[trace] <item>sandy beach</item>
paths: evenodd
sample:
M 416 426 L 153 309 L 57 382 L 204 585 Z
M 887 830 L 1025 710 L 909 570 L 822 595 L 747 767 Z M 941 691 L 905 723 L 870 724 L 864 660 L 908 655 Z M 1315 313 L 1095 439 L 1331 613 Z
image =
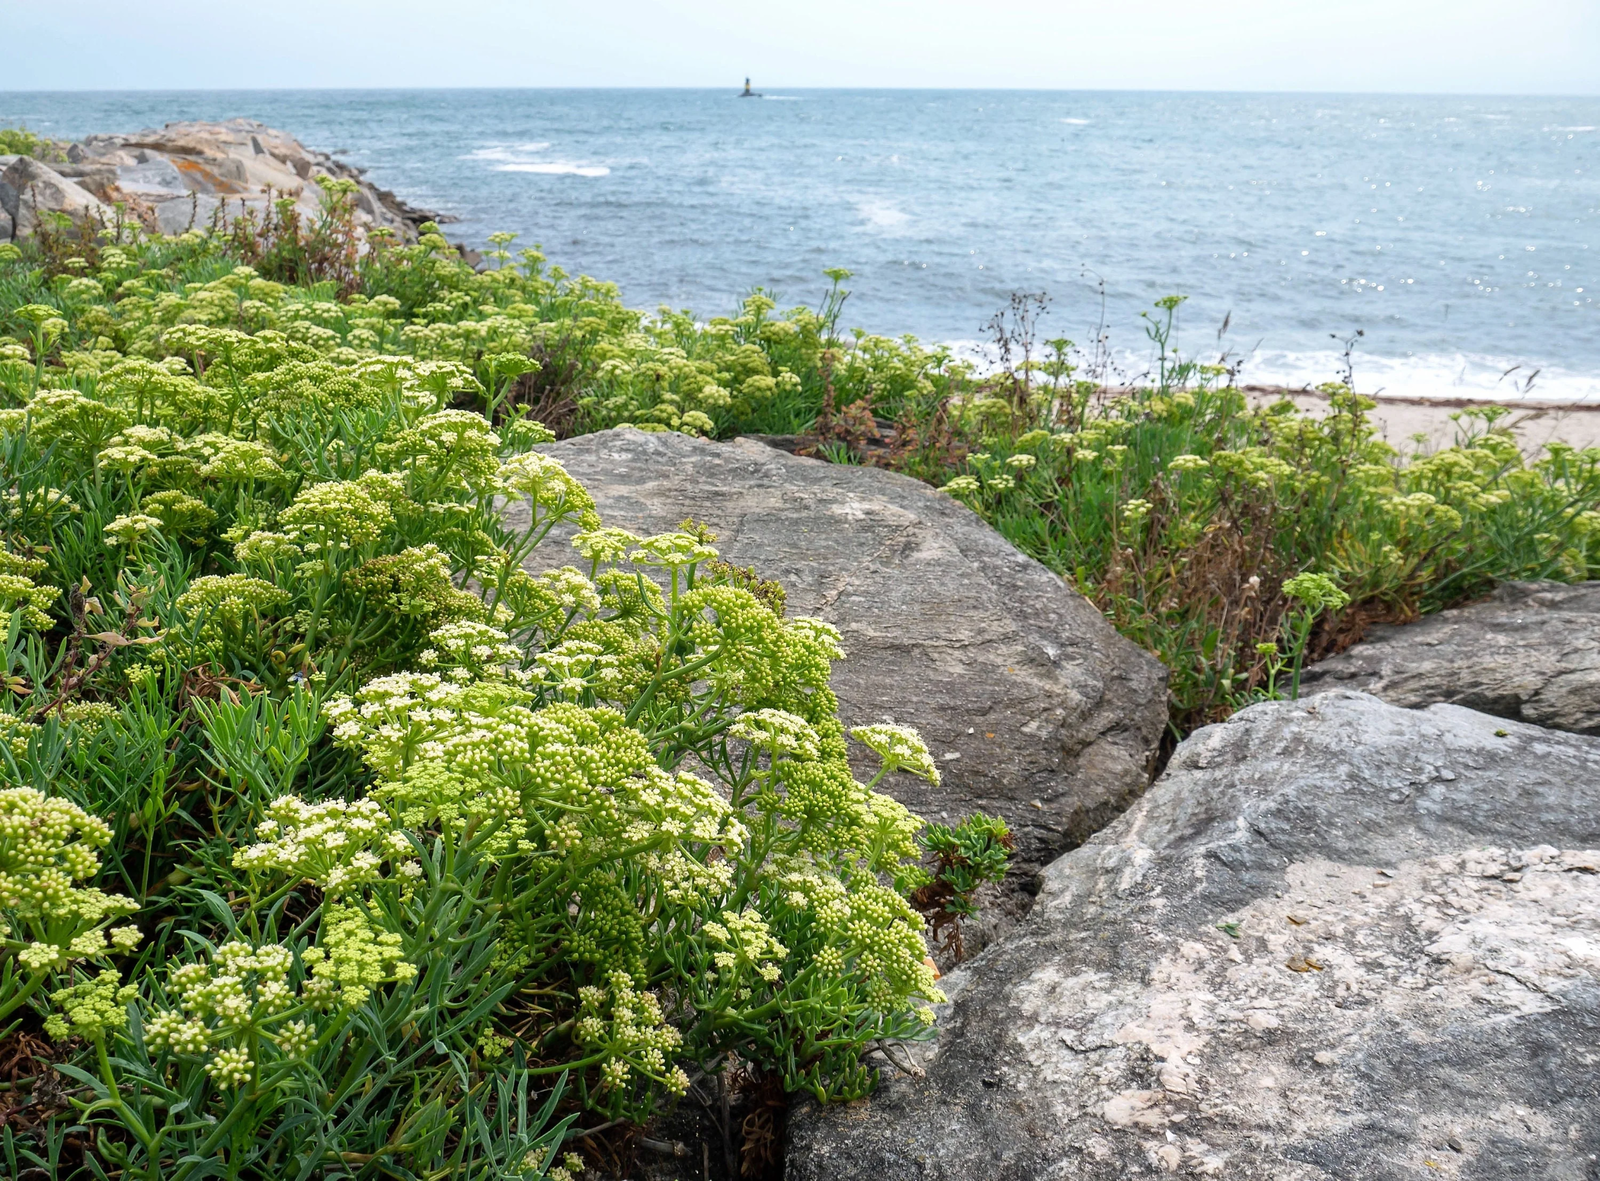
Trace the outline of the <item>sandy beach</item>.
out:
M 1530 456 L 1550 441 L 1561 441 L 1580 448 L 1600 446 L 1600 406 L 1538 401 L 1490 402 L 1480 399 L 1387 397 L 1379 395 L 1372 415 L 1384 440 L 1401 450 L 1434 449 L 1455 443 L 1462 426 L 1453 416 L 1465 409 L 1496 404 L 1512 411 L 1500 424 L 1510 426 Z M 1255 405 L 1287 398 L 1312 414 L 1325 411 L 1329 398 L 1321 393 L 1262 386 L 1244 386 L 1244 391 Z

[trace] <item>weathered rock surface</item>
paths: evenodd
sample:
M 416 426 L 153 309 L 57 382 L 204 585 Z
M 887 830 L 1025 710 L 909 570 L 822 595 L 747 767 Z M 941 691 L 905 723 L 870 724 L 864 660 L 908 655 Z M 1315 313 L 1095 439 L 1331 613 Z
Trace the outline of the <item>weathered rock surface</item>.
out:
M 91 193 L 77 183 L 31 157 L 18 157 L 0 173 L 0 206 L 11 219 L 15 237 L 34 233 L 42 214 L 62 213 L 76 220 L 101 217 L 109 219 L 112 211 Z
M 1484 601 L 1435 614 L 1411 625 L 1374 627 L 1367 638 L 1344 653 L 1306 669 L 1301 692 L 1308 695 L 1338 688 L 1357 689 L 1410 709 L 1444 701 L 1548 727 L 1588 734 L 1600 734 L 1600 581 L 1577 584 L 1528 582 L 1503 585 Z
M 1016 932 L 952 975 L 938 1040 L 918 1053 L 925 1077 L 898 1076 L 859 1106 L 793 1113 L 787 1175 L 794 1180 L 1117 1178 L 1170 1174 L 1255 1181 L 1594 1178 L 1600 1169 L 1600 740 L 1545 730 L 1446 704 L 1412 712 L 1358 693 L 1257 705 L 1190 737 L 1153 788 L 1113 825 L 1048 868 L 1038 902 Z
M 154 232 L 179 234 L 193 222 L 203 228 L 220 208 L 226 217 L 286 197 L 294 200 L 303 218 L 316 218 L 319 208 L 318 176 L 355 180 L 358 223 L 365 227 L 384 227 L 412 240 L 420 223 L 439 216 L 416 208 L 364 180 L 363 173 L 328 154 L 307 149 L 288 134 L 252 120 L 236 119 L 218 123 L 180 122 L 128 134 L 93 135 L 65 147 L 66 162 L 51 166 L 56 173 L 72 177 L 98 201 L 124 204 Z M 30 233 L 33 225 L 17 220 L 17 235 Z
M 146 162 L 121 165 L 116 168 L 116 184 L 123 192 L 150 200 L 158 200 L 178 196 L 185 196 L 190 191 L 176 165 L 166 158 L 153 158 Z
M 821 616 L 840 629 L 849 658 L 835 667 L 834 682 L 847 726 L 891 719 L 919 728 L 938 761 L 944 782 L 936 789 L 902 772 L 885 788 L 925 818 L 952 818 L 979 809 L 1003 815 L 1018 835 L 1020 865 L 1035 868 L 1103 825 L 1141 792 L 1166 718 L 1165 673 L 1157 661 L 1118 635 L 1096 609 L 1037 562 L 1022 555 L 967 508 L 917 481 L 887 471 L 800 459 L 749 440 L 721 443 L 624 428 L 546 446 L 593 493 L 605 523 L 645 534 L 670 530 L 690 516 L 711 526 L 723 558 L 784 584 L 790 613 Z M 563 545 L 547 543 L 536 556 L 550 566 L 571 560 Z M 876 773 L 876 757 L 858 747 L 860 775 Z

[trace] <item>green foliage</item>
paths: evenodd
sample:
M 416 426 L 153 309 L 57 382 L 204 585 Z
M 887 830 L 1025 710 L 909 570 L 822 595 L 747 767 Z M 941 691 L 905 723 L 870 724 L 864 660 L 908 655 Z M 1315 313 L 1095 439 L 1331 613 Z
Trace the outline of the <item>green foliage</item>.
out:
M 958 428 L 978 449 L 948 468 L 944 489 L 979 512 L 1016 545 L 1058 571 L 1100 606 L 1117 628 L 1160 657 L 1172 673 L 1173 720 L 1180 734 L 1277 689 L 1278 673 L 1288 668 L 1293 693 L 1304 661 L 1336 648 L 1374 619 L 1404 620 L 1483 593 L 1501 579 L 1590 579 L 1600 569 L 1600 452 L 1551 443 L 1538 458 L 1527 458 L 1509 433 L 1495 427 L 1495 409 L 1461 411 L 1456 445 L 1404 455 L 1379 439 L 1368 414 L 1375 404 L 1340 385 L 1325 386 L 1327 413 L 1310 415 L 1286 401 L 1253 408 L 1240 391 L 1218 384 L 1226 371 L 1202 369 L 1165 357 L 1170 384 L 1113 392 L 1063 375 L 1028 388 L 1023 398 L 972 397 L 957 409 Z
M 0 702 L 0 1013 L 56 1041 L 75 1120 L 5 1142 L 21 1161 L 50 1160 L 92 1128 L 94 1167 L 131 1177 L 324 1176 L 332 1168 L 410 1177 L 564 1176 L 556 1152 L 575 1107 L 638 1122 L 688 1090 L 690 1074 L 739 1062 L 825 1100 L 865 1095 L 874 1079 L 862 1055 L 880 1042 L 925 1034 L 940 999 L 912 891 L 924 883 L 916 817 L 851 774 L 830 677 L 839 637 L 825 622 L 786 614 L 781 588 L 722 561 L 703 527 L 642 538 L 601 526 L 591 496 L 553 459 L 529 448 L 551 436 L 516 398 L 546 313 L 570 300 L 624 320 L 612 294 L 509 268 L 476 275 L 429 242 L 370 250 L 361 277 L 451 311 L 403 316 L 401 297 L 274 281 L 236 260 L 242 238 L 193 233 L 168 241 L 102 238 L 66 262 L 10 247 L 1 252 L 1 407 L 0 601 L 6 695 Z M 855 735 L 893 768 L 937 778 L 928 750 L 904 727 L 864 727 Z M 780 389 L 765 362 L 710 333 L 724 353 Z M 551 553 L 554 530 L 577 531 L 569 552 Z
M 1002 880 L 1013 844 L 1008 826 L 1003 819 L 979 813 L 963 820 L 953 828 L 942 824 L 930 825 L 921 839 L 924 848 L 935 858 L 934 881 L 949 889 L 950 897 L 944 906 L 948 912 L 966 916 L 977 914 L 972 896 L 981 884 Z
M 27 130 L 25 126 L 0 127 L 0 154 L 11 155 L 28 155 L 44 159 L 53 154 L 50 149 L 54 146 L 51 142 Z

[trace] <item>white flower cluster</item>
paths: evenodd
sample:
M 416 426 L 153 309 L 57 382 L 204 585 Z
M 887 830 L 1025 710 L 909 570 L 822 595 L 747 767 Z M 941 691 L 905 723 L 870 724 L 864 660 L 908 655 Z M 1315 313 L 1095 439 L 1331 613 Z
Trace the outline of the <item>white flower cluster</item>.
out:
M 565 612 L 587 616 L 599 611 L 601 604 L 600 596 L 593 582 L 575 568 L 568 566 L 544 572 L 533 580 L 542 593 L 558 608 Z
M 416 755 L 443 750 L 434 744 L 454 730 L 475 694 L 469 674 L 447 677 L 433 673 L 399 673 L 371 680 L 355 694 L 333 698 L 324 708 L 324 717 L 332 724 L 335 741 L 363 752 L 372 768 L 386 775 L 397 775 Z
M 367 487 L 357 481 L 329 481 L 304 489 L 280 515 L 279 522 L 285 536 L 309 555 L 323 555 L 360 548 L 376 540 L 393 525 L 393 515 L 388 505 L 375 498 Z
M 191 1057 L 213 1054 L 204 1068 L 220 1086 L 241 1086 L 253 1078 L 256 1065 L 249 1053 L 246 1040 L 279 1024 L 286 1013 L 304 1004 L 288 981 L 295 957 L 288 948 L 277 944 L 255 946 L 232 940 L 215 949 L 210 962 L 198 961 L 180 965 L 167 973 L 167 989 L 178 998 L 178 1010 L 155 1009 L 144 1019 L 145 1041 L 151 1048 Z M 315 1041 L 314 1029 L 300 1020 L 272 1039 L 285 1054 L 303 1055 Z
M 587 1049 L 606 1055 L 601 1064 L 601 1086 L 607 1090 L 625 1086 L 636 1071 L 662 1084 L 673 1094 L 681 1095 L 687 1092 L 689 1080 L 679 1066 L 668 1067 L 669 1056 L 683 1044 L 680 1032 L 666 1022 L 657 998 L 652 993 L 636 990 L 628 973 L 619 969 L 609 973 L 608 987 L 586 986 L 579 990 L 580 1006 L 575 1028 L 575 1040 Z
M 590 690 L 602 696 L 614 693 L 620 688 L 622 679 L 620 657 L 607 652 L 600 644 L 581 640 L 567 640 L 536 656 L 534 663 L 545 685 L 570 700 L 575 700 Z
M 805 616 L 794 616 L 785 620 L 788 630 L 793 633 L 819 656 L 828 661 L 839 661 L 846 659 L 846 652 L 842 645 L 842 634 L 831 624 L 817 618 Z
M 750 909 L 741 913 L 725 910 L 721 912 L 721 921 L 708 921 L 701 927 L 710 943 L 720 948 L 712 957 L 724 985 L 741 979 L 745 973 L 752 971 L 769 985 L 781 978 L 780 963 L 788 957 L 788 949 L 771 935 L 767 922 L 757 911 Z M 748 988 L 741 985 L 744 1000 L 748 997 Z
M 257 624 L 260 619 L 288 602 L 289 594 L 265 580 L 237 573 L 224 576 L 208 575 L 195 579 L 174 603 L 181 615 L 201 623 L 201 638 L 216 640 L 229 630 Z
M 136 928 L 125 927 L 106 932 L 104 925 L 117 917 L 139 909 L 133 899 L 74 884 L 99 872 L 100 861 L 95 849 L 110 840 L 111 828 L 67 800 L 47 797 L 34 788 L 16 787 L 0 790 L 0 909 L 5 910 L 9 937 L 29 940 L 16 956 L 32 973 L 64 968 L 73 962 L 132 950 L 142 938 Z
M 677 568 L 717 559 L 720 553 L 713 547 L 701 541 L 692 534 L 677 531 L 650 536 L 639 541 L 638 548 L 629 554 L 629 560 L 635 564 L 671 568 Z
M 539 524 L 555 519 L 572 519 L 588 530 L 598 529 L 600 523 L 591 494 L 556 459 L 538 452 L 529 451 L 513 457 L 501 465 L 497 478 L 500 489 L 506 493 L 527 498 Z
M 277 460 L 265 445 L 254 441 L 226 439 L 218 445 L 199 473 L 203 478 L 223 483 L 242 484 L 257 481 L 274 481 L 283 476 L 283 471 Z
M 380 803 L 370 798 L 349 802 L 333 800 L 310 804 L 290 795 L 274 800 L 256 831 L 260 842 L 234 852 L 233 865 L 254 873 L 281 872 L 313 883 L 331 896 L 348 895 L 379 879 L 385 862 L 393 864 L 412 857 L 413 849 L 404 832 L 397 829 Z
M 710 783 L 688 772 L 669 773 L 649 766 L 642 777 L 628 781 L 621 802 L 627 821 L 622 836 L 623 847 L 654 846 L 634 855 L 639 865 L 656 876 L 666 900 L 675 905 L 692 907 L 725 895 L 733 886 L 735 860 L 742 851 L 749 834 L 739 816 Z
M 495 490 L 499 463 L 496 454 L 501 441 L 482 414 L 473 411 L 446 409 L 425 416 L 379 449 L 383 458 L 433 485 L 438 484 L 475 491 Z
M 163 524 L 160 518 L 145 513 L 135 513 L 118 516 L 104 528 L 104 537 L 108 545 L 127 547 L 135 547 L 154 534 L 159 534 Z
M 465 668 L 479 675 L 492 671 L 516 679 L 524 653 L 505 632 L 484 623 L 468 620 L 459 620 L 447 623 L 429 633 L 429 638 L 432 646 L 419 654 L 419 662 L 426 667 Z
M 879 755 L 882 761 L 882 773 L 886 774 L 895 770 L 905 770 L 926 780 L 936 786 L 940 783 L 940 773 L 928 749 L 918 733 L 913 728 L 902 725 L 886 723 L 852 728 L 851 735 Z
M 584 557 L 596 563 L 607 564 L 619 561 L 633 548 L 639 545 L 641 540 L 638 536 L 620 528 L 606 527 L 576 534 L 572 540 L 573 547 Z
M 729 729 L 730 734 L 761 748 L 775 756 L 784 755 L 804 760 L 816 759 L 820 750 L 819 740 L 814 728 L 802 718 L 782 710 L 766 708 L 742 713 Z

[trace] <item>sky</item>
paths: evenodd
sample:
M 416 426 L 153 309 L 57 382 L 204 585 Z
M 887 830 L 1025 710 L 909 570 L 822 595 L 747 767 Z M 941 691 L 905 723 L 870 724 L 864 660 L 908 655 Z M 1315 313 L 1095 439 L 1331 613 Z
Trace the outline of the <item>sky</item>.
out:
M 0 0 L 0 26 L 8 43 L 0 89 L 114 89 L 529 86 L 538 87 L 721 87 L 753 77 L 758 87 L 975 87 L 1600 95 L 1600 0 L 1010 0 L 810 0 L 782 5 L 750 0 L 451 0 L 275 0 L 270 4 L 218 4 L 213 0 L 75 0 L 42 4 Z

